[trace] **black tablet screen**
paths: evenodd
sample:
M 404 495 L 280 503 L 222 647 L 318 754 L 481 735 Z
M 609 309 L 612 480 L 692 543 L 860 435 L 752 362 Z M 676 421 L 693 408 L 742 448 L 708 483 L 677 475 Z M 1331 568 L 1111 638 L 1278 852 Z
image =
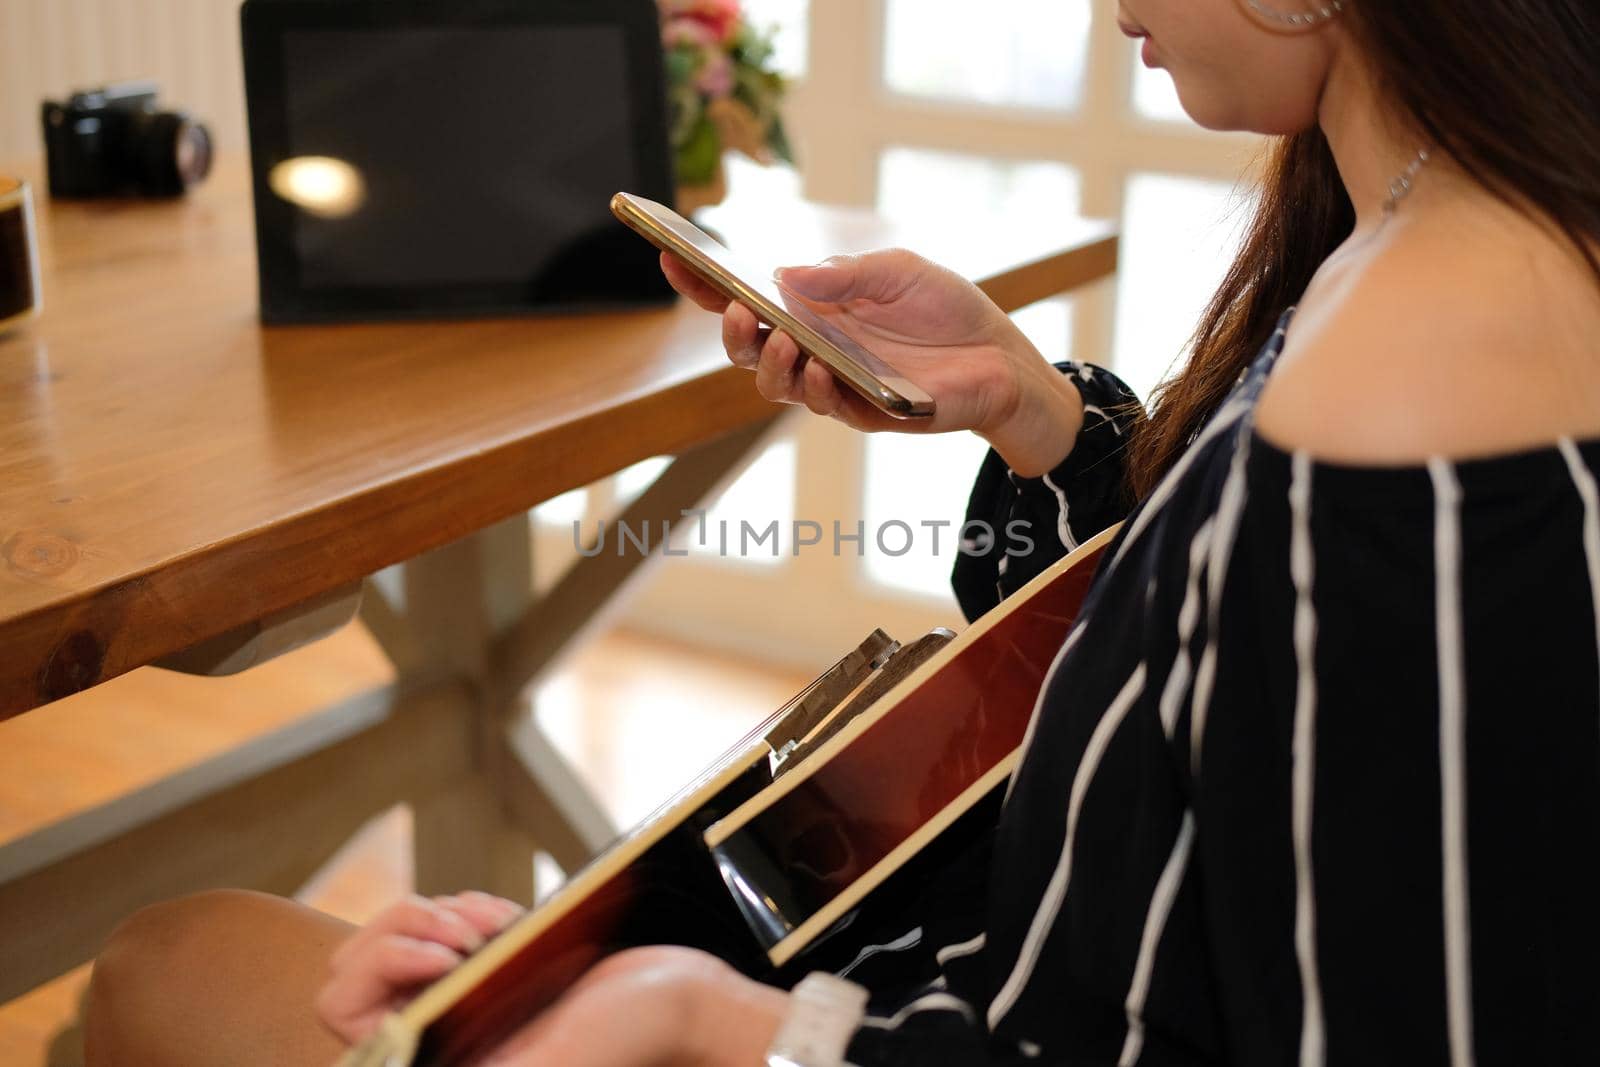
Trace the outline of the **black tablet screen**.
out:
M 333 179 L 354 177 L 359 191 L 319 211 L 296 210 L 292 240 L 304 289 L 451 287 L 516 284 L 530 300 L 584 299 L 604 292 L 617 249 L 607 192 L 630 187 L 638 178 L 629 98 L 626 42 L 621 28 L 602 25 L 289 30 L 283 37 L 285 125 L 290 159 L 332 159 L 346 166 Z M 304 177 L 313 196 L 326 196 L 329 177 L 314 166 Z

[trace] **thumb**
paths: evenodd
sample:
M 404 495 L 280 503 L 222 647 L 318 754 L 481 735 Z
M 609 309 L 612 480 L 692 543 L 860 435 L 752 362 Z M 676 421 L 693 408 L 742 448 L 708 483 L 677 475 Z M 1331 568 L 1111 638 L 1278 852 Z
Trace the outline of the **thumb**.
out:
M 839 303 L 860 299 L 881 303 L 895 300 L 917 281 L 925 261 L 911 253 L 899 249 L 861 254 L 835 256 L 814 266 L 782 268 L 775 273 L 775 281 L 797 295 L 820 302 Z

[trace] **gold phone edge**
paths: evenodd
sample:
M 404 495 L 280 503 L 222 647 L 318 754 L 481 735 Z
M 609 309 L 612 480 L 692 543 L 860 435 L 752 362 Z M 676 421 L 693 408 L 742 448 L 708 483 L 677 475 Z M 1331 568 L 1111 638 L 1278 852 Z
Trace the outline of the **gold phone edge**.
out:
M 719 281 L 735 291 L 740 301 L 753 306 L 774 321 L 773 325 L 791 334 L 802 349 L 842 376 L 855 391 L 893 417 L 903 419 L 931 417 L 932 411 L 918 411 L 916 402 L 898 392 L 848 359 L 843 366 L 819 352 L 826 352 L 836 347 L 735 276 L 710 261 L 696 248 L 640 210 L 635 204 L 619 195 L 612 202 L 614 214 L 656 247 L 671 246 L 667 250 L 714 274 Z

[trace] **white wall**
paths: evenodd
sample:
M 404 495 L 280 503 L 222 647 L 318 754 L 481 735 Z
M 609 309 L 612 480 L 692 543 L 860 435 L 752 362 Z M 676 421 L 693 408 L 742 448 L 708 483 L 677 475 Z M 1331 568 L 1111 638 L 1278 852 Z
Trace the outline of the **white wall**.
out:
M 41 158 L 44 151 L 39 129 L 39 105 L 44 98 L 60 99 L 75 89 L 93 87 L 109 80 L 148 77 L 159 81 L 164 105 L 189 111 L 210 125 L 222 151 L 244 150 L 245 114 L 238 32 L 238 0 L 0 0 L 0 165 Z

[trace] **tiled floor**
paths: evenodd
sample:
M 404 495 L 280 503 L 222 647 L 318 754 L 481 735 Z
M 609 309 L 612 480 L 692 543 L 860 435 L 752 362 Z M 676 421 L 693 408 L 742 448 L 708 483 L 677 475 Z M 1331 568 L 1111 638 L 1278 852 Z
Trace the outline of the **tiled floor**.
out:
M 387 665 L 366 633 L 354 626 L 332 638 L 232 679 L 194 679 L 151 670 L 136 672 L 92 691 L 0 725 L 0 840 L 9 840 L 225 749 L 389 677 Z M 605 636 L 576 655 L 540 693 L 540 718 L 561 751 L 580 769 L 620 826 L 636 822 L 810 679 L 623 632 Z M 409 813 L 399 809 L 374 822 L 308 887 L 303 899 L 329 912 L 357 922 L 409 887 Z M 86 967 L 0 1008 L 0 1066 L 37 1067 L 72 1064 L 72 1041 L 61 1030 L 72 1021 L 87 974 Z M 53 1040 L 60 1045 L 54 1058 L 46 1059 Z

